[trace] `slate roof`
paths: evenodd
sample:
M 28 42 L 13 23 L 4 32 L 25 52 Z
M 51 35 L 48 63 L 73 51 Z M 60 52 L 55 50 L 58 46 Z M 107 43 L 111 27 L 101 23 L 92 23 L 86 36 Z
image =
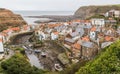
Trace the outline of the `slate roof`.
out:
M 88 28 L 89 29 L 93 27 L 90 25 L 85 25 L 84 28 Z
M 65 41 L 72 43 L 76 42 L 75 41 L 75 40 L 69 38 L 65 38 Z
M 93 45 L 95 45 L 91 42 L 82 42 L 82 44 L 81 45 L 88 48 L 93 48 Z
M 73 32 L 69 34 L 71 35 L 69 36 L 74 37 L 79 35 L 79 33 L 77 32 Z
M 84 29 L 82 28 L 76 28 L 76 32 L 77 32 L 81 35 L 79 36 L 83 36 L 84 32 Z
M 114 20 L 105 20 L 106 23 L 112 22 L 110 23 L 116 23 L 118 21 Z
M 101 48 L 104 48 L 112 44 L 114 42 L 104 42 L 101 44 Z

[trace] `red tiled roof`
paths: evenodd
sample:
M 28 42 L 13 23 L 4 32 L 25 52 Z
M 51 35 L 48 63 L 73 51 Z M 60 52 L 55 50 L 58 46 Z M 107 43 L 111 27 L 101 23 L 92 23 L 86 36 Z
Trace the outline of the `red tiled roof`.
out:
M 1 37 L 0 40 L 1 43 L 3 41 Z
M 15 28 L 11 28 L 11 30 L 15 31 L 19 31 L 21 29 L 18 27 L 13 27 Z
M 74 48 L 79 49 L 81 48 L 81 45 L 77 43 L 76 42 L 73 46 Z
M 27 25 L 25 25 L 23 26 L 24 30 L 26 30 L 30 27 Z
M 1 33 L 2 36 L 7 36 L 7 34 L 5 33 Z
M 49 29 L 50 28 L 52 28 L 63 25 L 61 24 L 48 24 Z
M 60 33 L 58 32 L 52 32 L 56 35 L 58 35 Z
M 86 41 L 90 41 L 89 37 L 87 36 L 81 38 L 83 39 L 81 40 Z
M 88 20 L 84 20 L 85 23 L 90 23 L 92 21 Z
M 105 36 L 105 41 L 111 41 L 112 39 L 113 38 L 109 36 Z
M 73 22 L 81 22 L 81 20 L 77 19 L 75 20 L 71 21 Z
M 72 23 L 73 22 L 68 22 L 66 23 L 70 25 Z
M 2 32 L 7 33 L 13 30 L 10 29 L 5 30 Z
M 91 30 L 92 31 L 96 31 L 96 27 L 92 27 Z

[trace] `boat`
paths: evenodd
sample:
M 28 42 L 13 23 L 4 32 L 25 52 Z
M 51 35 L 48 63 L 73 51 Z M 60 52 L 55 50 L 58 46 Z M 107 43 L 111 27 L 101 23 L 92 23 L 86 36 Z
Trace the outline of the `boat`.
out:
M 55 69 L 55 70 L 60 71 L 64 70 L 63 69 L 60 65 L 61 64 L 56 64 L 54 65 Z
M 44 52 L 42 52 L 41 55 L 42 57 L 46 57 L 46 53 Z

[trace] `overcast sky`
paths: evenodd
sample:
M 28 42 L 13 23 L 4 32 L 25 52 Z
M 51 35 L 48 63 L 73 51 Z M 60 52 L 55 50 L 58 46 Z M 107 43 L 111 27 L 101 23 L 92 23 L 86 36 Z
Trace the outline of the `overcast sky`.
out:
M 120 0 L 0 0 L 0 8 L 7 8 L 13 10 L 33 10 L 48 11 L 73 11 L 77 10 L 80 6 L 97 5 L 101 5 L 114 4 L 120 4 Z

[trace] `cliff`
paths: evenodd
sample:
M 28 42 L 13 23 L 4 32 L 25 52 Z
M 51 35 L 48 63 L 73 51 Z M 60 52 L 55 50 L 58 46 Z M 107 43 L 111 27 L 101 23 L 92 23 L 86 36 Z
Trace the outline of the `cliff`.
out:
M 15 27 L 27 24 L 21 16 L 17 14 L 15 14 L 11 11 L 7 9 L 1 8 L 0 9 L 0 31 L 7 29 L 9 27 Z
M 87 18 L 88 18 L 95 15 L 100 14 L 106 13 L 108 11 L 112 9 L 120 10 L 120 5 L 107 5 L 103 6 L 85 6 L 81 7 L 75 12 L 74 16 L 80 18 L 84 19 Z

